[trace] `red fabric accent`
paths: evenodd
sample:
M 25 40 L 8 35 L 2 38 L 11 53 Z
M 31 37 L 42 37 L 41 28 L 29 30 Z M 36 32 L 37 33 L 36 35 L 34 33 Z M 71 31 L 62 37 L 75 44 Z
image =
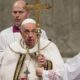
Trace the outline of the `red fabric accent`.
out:
M 13 33 L 18 32 L 20 32 L 20 30 L 18 26 L 14 25 L 13 28 Z

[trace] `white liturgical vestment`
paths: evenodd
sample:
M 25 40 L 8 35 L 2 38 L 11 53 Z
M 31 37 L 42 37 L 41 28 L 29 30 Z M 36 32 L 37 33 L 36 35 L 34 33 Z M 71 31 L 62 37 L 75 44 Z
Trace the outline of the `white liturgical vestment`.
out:
M 67 60 L 65 64 L 64 64 L 66 69 L 68 80 L 80 80 L 80 53 L 77 54 L 77 55 L 72 58 Z
M 16 75 L 18 78 L 22 75 L 23 75 L 26 70 L 30 71 L 29 72 L 28 77 L 29 80 L 39 80 L 39 78 L 36 74 L 36 68 L 38 65 L 37 61 L 35 60 L 36 59 L 30 56 L 34 56 L 35 52 L 37 56 L 38 52 L 38 44 L 36 44 L 32 49 L 28 49 L 24 46 L 26 46 L 24 42 L 22 41 L 24 40 L 20 40 L 20 41 L 14 43 L 9 46 L 3 53 L 4 54 L 2 58 L 1 66 L 0 75 L 0 80 L 16 80 Z M 66 80 L 62 78 L 65 76 L 63 76 L 64 74 L 64 65 L 63 60 L 60 54 L 58 49 L 55 44 L 48 40 L 41 38 L 40 41 L 40 47 L 39 51 L 40 49 L 40 54 L 43 54 L 46 58 L 46 59 L 51 61 L 53 66 L 53 70 L 52 68 L 53 71 L 56 70 L 58 71 L 54 71 L 56 72 L 54 73 L 58 75 L 54 77 L 59 77 L 57 76 L 61 77 L 61 80 Z M 22 58 L 21 60 L 21 55 L 25 55 L 25 59 L 23 58 L 24 60 L 22 64 L 21 66 L 21 64 Z M 62 70 L 61 71 L 59 74 L 58 70 Z M 42 78 L 41 80 L 44 80 L 43 77 Z M 44 76 L 46 75 L 42 75 Z

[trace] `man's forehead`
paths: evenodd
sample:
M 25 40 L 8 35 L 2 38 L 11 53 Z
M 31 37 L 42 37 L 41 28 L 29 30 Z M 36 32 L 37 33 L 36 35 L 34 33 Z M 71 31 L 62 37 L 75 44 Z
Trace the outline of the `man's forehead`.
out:
M 24 10 L 24 7 L 20 7 L 16 6 L 18 7 L 13 7 L 13 11 L 20 11 Z
M 13 9 L 24 9 L 25 7 L 25 3 L 23 2 L 24 3 L 18 2 L 17 2 L 13 5 Z

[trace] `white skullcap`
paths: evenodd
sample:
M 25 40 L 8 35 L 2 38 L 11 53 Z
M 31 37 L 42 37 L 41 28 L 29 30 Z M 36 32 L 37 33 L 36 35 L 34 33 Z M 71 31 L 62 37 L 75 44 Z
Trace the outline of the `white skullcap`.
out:
M 28 18 L 24 20 L 23 21 L 21 25 L 22 26 L 28 23 L 31 23 L 36 24 L 36 21 L 35 20 L 31 18 Z

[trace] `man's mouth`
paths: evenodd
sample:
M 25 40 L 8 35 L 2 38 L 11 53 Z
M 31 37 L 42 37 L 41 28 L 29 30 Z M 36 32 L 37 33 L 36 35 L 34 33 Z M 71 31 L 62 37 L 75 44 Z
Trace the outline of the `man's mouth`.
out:
M 16 22 L 20 22 L 20 19 L 16 19 Z
M 32 39 L 29 39 L 28 42 L 32 42 Z

